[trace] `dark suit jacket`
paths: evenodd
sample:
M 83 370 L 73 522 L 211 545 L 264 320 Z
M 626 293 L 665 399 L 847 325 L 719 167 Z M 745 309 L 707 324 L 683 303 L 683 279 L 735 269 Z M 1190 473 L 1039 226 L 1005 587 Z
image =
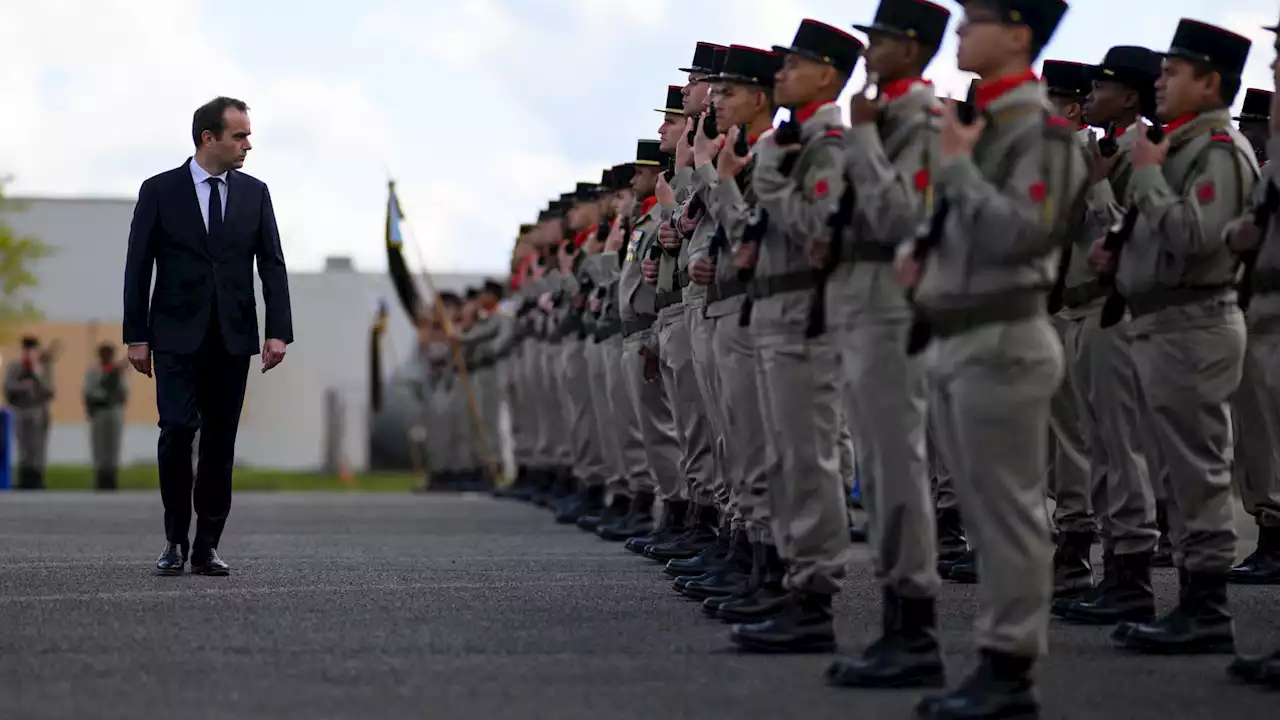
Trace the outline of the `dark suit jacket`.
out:
M 265 304 L 266 337 L 292 343 L 291 312 L 286 267 L 269 192 L 265 183 L 235 170 L 228 172 L 222 240 L 215 244 L 208 239 L 188 162 L 146 180 L 141 187 L 130 230 L 124 282 L 123 340 L 127 343 L 148 343 L 154 352 L 193 353 L 201 347 L 215 306 L 227 352 L 234 355 L 256 355 L 260 347 L 252 270 L 256 258 Z M 153 266 L 156 282 L 150 298 Z

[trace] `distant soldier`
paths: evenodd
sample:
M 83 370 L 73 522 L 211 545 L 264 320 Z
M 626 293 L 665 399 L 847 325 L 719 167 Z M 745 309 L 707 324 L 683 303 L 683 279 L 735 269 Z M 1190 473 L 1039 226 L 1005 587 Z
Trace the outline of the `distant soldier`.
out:
M 19 466 L 18 489 L 43 489 L 50 420 L 50 404 L 55 394 L 52 369 L 53 353 L 41 352 L 38 339 L 27 335 L 22 341 L 22 352 L 19 362 L 6 367 L 4 385 L 6 401 L 13 414 Z
M 1271 134 L 1270 124 L 1273 99 L 1273 91 L 1249 87 L 1246 92 L 1240 116 L 1236 117 L 1238 128 L 1252 146 L 1259 164 L 1265 166 L 1268 159 L 1267 147 Z
M 116 490 L 124 416 L 124 410 L 128 397 L 128 389 L 123 374 L 126 367 L 115 362 L 115 349 L 110 343 L 104 343 L 98 347 L 98 363 L 90 367 L 85 377 L 83 393 L 85 407 L 90 426 L 90 440 L 92 457 L 95 473 L 95 490 Z

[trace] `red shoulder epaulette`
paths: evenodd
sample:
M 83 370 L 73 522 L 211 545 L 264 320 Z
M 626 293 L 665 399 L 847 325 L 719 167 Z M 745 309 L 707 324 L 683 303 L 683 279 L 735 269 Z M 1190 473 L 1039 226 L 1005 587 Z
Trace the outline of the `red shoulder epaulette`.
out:
M 934 116 L 941 116 L 942 112 L 941 108 L 931 106 L 927 110 L 927 114 Z
M 1211 131 L 1211 135 L 1210 137 L 1211 141 L 1223 142 L 1228 143 L 1232 143 L 1233 141 L 1231 137 L 1226 131 L 1216 128 Z
M 828 137 L 843 137 L 843 128 L 833 127 L 828 129 L 825 134 Z
M 1073 123 L 1067 118 L 1054 114 L 1046 114 L 1047 122 L 1050 126 L 1073 129 L 1075 129 Z

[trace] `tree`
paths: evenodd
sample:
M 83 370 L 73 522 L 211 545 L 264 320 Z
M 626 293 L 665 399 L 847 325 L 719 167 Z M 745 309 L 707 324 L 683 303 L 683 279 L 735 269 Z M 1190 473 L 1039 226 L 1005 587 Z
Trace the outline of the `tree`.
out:
M 15 328 L 24 323 L 42 318 L 40 312 L 25 296 L 28 291 L 38 285 L 38 280 L 33 271 L 34 262 L 53 253 L 52 249 L 38 238 L 31 236 L 20 236 L 0 217 L 0 342 L 7 342 Z M 18 204 L 4 199 L 4 179 L 0 177 L 0 212 L 22 209 Z

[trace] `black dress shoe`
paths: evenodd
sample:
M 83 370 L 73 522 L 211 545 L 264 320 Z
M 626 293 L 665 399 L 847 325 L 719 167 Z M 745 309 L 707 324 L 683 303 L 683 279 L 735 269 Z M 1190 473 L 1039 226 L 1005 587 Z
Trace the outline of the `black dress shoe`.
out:
M 780 611 L 770 618 L 757 623 L 734 625 L 730 633 L 731 641 L 742 651 L 765 653 L 808 653 L 833 651 L 836 647 L 830 595 L 795 592 L 790 594 Z
M 1090 556 L 1095 534 L 1091 532 L 1063 532 L 1060 537 L 1053 559 L 1054 581 L 1054 598 L 1077 598 L 1094 589 L 1094 574 Z
M 1114 556 L 1113 569 L 1109 571 L 1112 580 L 1104 579 L 1097 592 L 1090 597 L 1065 602 L 1062 606 L 1055 605 L 1054 613 L 1070 622 L 1092 625 L 1112 625 L 1124 622 L 1138 624 L 1151 622 L 1155 616 L 1155 600 L 1151 582 L 1151 552 Z
M 229 576 L 229 566 L 218 557 L 216 550 L 208 549 L 193 552 L 191 558 L 191 566 L 193 574 L 208 576 Z
M 1179 604 L 1171 613 L 1153 622 L 1130 625 L 1120 637 L 1113 633 L 1113 637 L 1125 648 L 1149 654 L 1214 654 L 1234 652 L 1234 627 L 1232 618 L 1227 608 L 1226 573 L 1196 573 L 1182 570 L 1187 579 Z
M 680 579 L 700 576 L 713 572 L 723 565 L 730 551 L 726 540 L 704 550 L 691 558 L 674 560 L 669 561 L 664 568 L 664 574 Z
M 849 527 L 850 542 L 856 544 L 863 544 L 868 542 L 868 526 L 864 523 L 851 523 Z
M 1258 685 L 1269 684 L 1280 678 L 1280 649 L 1269 654 L 1254 656 L 1237 656 L 1227 668 L 1228 675 L 1232 678 L 1245 683 Z
M 936 634 L 936 612 L 934 598 L 903 598 L 890 588 L 884 588 L 882 636 L 865 651 L 861 657 L 837 660 L 828 667 L 825 677 L 829 684 L 842 687 L 892 689 L 919 687 L 945 687 L 945 671 Z
M 947 579 L 958 584 L 976 584 L 978 581 L 978 575 L 976 559 L 976 554 L 971 549 L 954 562 L 950 568 Z
M 187 551 L 181 544 L 170 543 L 158 558 L 156 564 L 157 574 L 167 576 L 182 575 L 187 559 Z
M 925 720 L 1034 720 L 1039 717 L 1039 702 L 1031 674 L 1032 660 L 983 649 L 981 663 L 960 686 L 948 694 L 924 699 L 915 708 L 916 717 Z
M 1228 574 L 1228 581 L 1234 584 L 1257 585 L 1280 585 L 1280 527 L 1259 527 L 1259 535 L 1257 549 L 1241 563 L 1230 570 Z

